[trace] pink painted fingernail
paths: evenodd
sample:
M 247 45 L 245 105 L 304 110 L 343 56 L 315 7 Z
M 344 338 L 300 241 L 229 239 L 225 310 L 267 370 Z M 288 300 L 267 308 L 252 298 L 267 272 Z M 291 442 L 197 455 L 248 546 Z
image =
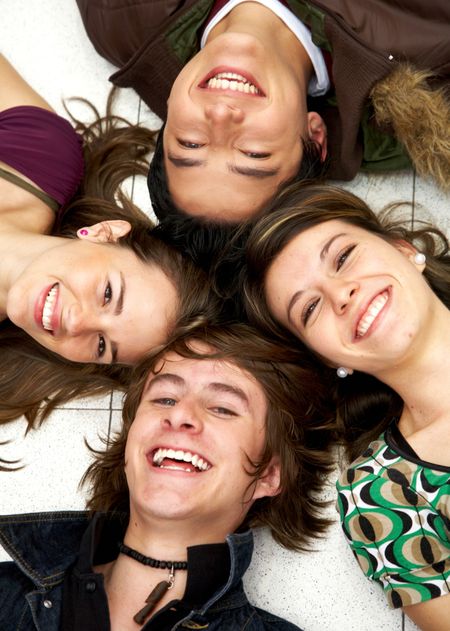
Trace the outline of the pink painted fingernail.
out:
M 80 229 L 80 235 L 85 236 L 89 235 L 88 234 L 88 230 L 86 229 Z

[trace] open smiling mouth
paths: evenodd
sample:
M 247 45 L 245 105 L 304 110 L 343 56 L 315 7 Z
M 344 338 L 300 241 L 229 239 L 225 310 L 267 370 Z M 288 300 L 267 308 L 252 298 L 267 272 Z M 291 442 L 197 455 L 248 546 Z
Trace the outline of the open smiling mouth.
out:
M 357 324 L 356 332 L 356 336 L 359 340 L 366 335 L 386 304 L 389 298 L 389 290 L 385 290 L 376 296 L 371 302 Z
M 212 465 L 207 461 L 197 454 L 194 454 L 188 451 L 169 449 L 171 448 L 157 448 L 153 453 L 152 458 L 153 466 L 160 468 L 191 473 L 197 473 L 206 471 L 210 469 Z
M 208 75 L 199 85 L 199 88 L 215 90 L 229 90 L 245 94 L 257 96 L 265 96 L 265 95 L 261 88 L 251 79 L 239 73 L 224 71 L 222 72 L 218 72 L 212 75 Z
M 42 324 L 43 328 L 51 333 L 53 332 L 52 318 L 54 310 L 57 300 L 59 289 L 59 283 L 55 283 L 50 290 L 45 300 L 43 308 L 42 317 Z

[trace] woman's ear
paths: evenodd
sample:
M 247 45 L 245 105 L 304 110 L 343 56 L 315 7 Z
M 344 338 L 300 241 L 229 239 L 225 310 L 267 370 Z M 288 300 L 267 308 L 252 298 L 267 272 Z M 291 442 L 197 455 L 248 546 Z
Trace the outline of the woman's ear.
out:
M 312 141 L 321 148 L 321 161 L 324 162 L 327 156 L 327 127 L 321 116 L 316 112 L 308 112 L 307 117 L 308 136 L 310 141 Z
M 414 245 L 405 240 L 395 240 L 395 246 L 404 256 L 410 260 L 417 269 L 421 272 L 423 272 L 426 266 L 426 257 L 418 251 Z
M 123 220 L 106 220 L 87 227 L 82 228 L 77 231 L 77 238 L 95 243 L 113 243 L 130 232 L 131 228 L 130 222 Z
M 281 492 L 281 471 L 280 460 L 278 456 L 273 456 L 269 464 L 257 480 L 252 496 L 252 500 L 259 499 L 265 497 L 271 497 L 277 495 Z

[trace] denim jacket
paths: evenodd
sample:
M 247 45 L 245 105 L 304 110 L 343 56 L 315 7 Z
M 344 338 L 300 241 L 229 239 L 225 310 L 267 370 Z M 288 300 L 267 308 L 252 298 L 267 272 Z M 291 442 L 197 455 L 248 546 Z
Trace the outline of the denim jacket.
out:
M 0 563 L 0 630 L 5 631 L 58 631 L 61 612 L 63 584 L 65 573 L 76 559 L 82 537 L 88 525 L 87 512 L 65 512 L 24 514 L 0 517 L 0 542 L 14 561 Z M 272 631 L 299 631 L 298 627 L 250 604 L 243 589 L 242 578 L 250 563 L 253 550 L 253 537 L 251 531 L 240 534 L 232 534 L 227 537 L 231 562 L 229 578 L 202 607 L 192 611 L 174 625 L 172 629 L 202 629 L 210 631 Z M 142 630 L 157 629 L 150 618 Z

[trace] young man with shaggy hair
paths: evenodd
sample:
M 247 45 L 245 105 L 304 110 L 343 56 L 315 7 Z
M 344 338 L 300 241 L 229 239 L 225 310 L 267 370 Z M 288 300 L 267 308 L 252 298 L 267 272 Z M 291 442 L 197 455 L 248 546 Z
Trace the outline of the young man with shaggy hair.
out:
M 160 137 L 161 150 L 153 164 L 149 184 L 155 210 L 160 220 L 176 212 L 216 224 L 238 223 L 256 215 L 279 187 L 288 181 L 319 176 L 327 158 L 329 178 L 351 180 L 360 168 L 379 171 L 408 167 L 411 159 L 419 173 L 432 175 L 446 188 L 450 179 L 450 140 L 448 91 L 450 71 L 449 3 L 442 0 L 421 1 L 341 0 L 188 0 L 180 1 L 77 0 L 86 29 L 98 52 L 120 68 L 111 78 L 115 84 L 134 88 L 152 110 L 166 122 Z
M 331 464 L 327 448 L 333 435 L 333 424 L 319 406 L 327 398 L 317 385 L 314 360 L 278 347 L 242 325 L 227 328 L 203 330 L 172 341 L 139 368 L 125 401 L 122 428 L 102 452 L 98 452 L 85 478 L 91 485 L 91 519 L 84 513 L 58 513 L 0 517 L 0 540 L 15 562 L 0 564 L 0 619 L 11 628 L 86 631 L 118 631 L 190 629 L 265 631 L 293 631 L 299 628 L 248 603 L 241 579 L 252 557 L 252 526 L 268 526 L 279 543 L 294 550 L 304 548 L 309 539 L 323 532 L 327 521 L 320 516 L 321 502 L 316 495 Z

